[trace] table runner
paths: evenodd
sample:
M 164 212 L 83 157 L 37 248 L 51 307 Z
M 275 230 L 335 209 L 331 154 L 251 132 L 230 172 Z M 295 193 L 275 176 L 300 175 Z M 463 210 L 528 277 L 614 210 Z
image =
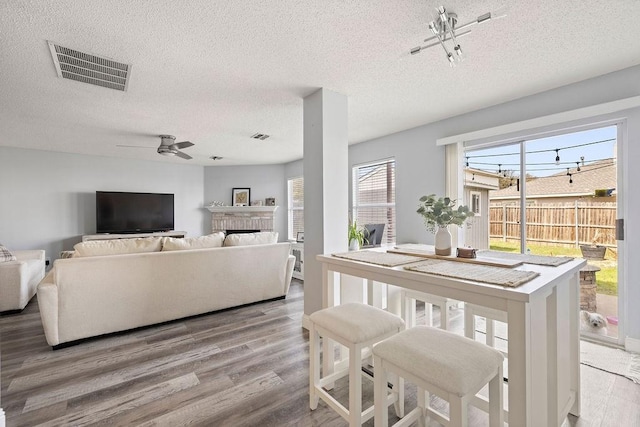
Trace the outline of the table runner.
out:
M 546 266 L 553 266 L 555 267 L 561 265 L 574 259 L 575 258 L 562 256 L 563 257 L 549 256 L 535 255 L 515 253 L 505 252 L 490 250 L 481 250 L 477 253 L 487 257 L 519 260 L 525 263 Z
M 342 253 L 338 253 L 332 254 L 332 256 L 351 260 L 390 267 L 421 261 L 423 258 L 411 256 L 374 251 L 366 250 L 362 251 L 353 251 Z
M 466 280 L 512 287 L 517 287 L 531 280 L 539 275 L 537 272 L 507 269 L 503 268 L 472 264 L 464 264 L 443 260 L 426 260 L 416 265 L 404 267 L 406 270 Z

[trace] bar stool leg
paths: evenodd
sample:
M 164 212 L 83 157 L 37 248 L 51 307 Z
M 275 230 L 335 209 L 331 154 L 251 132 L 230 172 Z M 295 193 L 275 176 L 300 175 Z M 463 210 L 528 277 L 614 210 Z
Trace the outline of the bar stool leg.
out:
M 387 394 L 387 373 L 383 366 L 382 359 L 378 357 L 374 356 L 374 365 L 376 368 L 374 378 L 374 417 L 376 421 L 375 427 L 388 427 L 388 409 L 386 404 Z
M 433 326 L 433 305 L 429 303 L 425 302 L 425 318 L 426 322 L 425 324 L 429 326 Z
M 485 318 L 486 327 L 486 336 L 485 341 L 487 345 L 491 347 L 495 347 L 495 343 L 494 326 L 495 322 L 489 318 Z
M 362 346 L 358 345 L 349 346 L 349 409 L 350 426 L 360 426 L 362 423 Z
M 467 403 L 462 399 L 465 399 L 453 394 L 449 394 L 449 412 L 450 424 L 453 426 L 468 427 L 468 422 Z
M 401 303 L 402 311 L 404 315 L 404 319 L 408 327 L 416 326 L 416 300 L 412 298 L 403 296 L 401 299 Z
M 426 423 L 428 415 L 427 408 L 430 403 L 430 397 L 428 392 L 424 388 L 417 386 L 417 405 L 421 411 L 421 415 L 418 420 L 418 427 L 426 427 Z
M 310 385 L 309 393 L 310 403 L 310 409 L 314 410 L 318 407 L 319 398 L 316 392 L 316 388 L 319 384 L 320 380 L 320 348 L 319 335 L 312 323 L 309 331 L 310 347 L 310 365 L 309 369 L 310 379 L 309 383 Z
M 440 307 L 440 319 L 441 323 L 440 325 L 440 329 L 447 330 L 448 330 L 450 316 L 449 311 L 449 307 L 446 303 L 441 306 Z
M 404 389 L 404 378 L 400 377 L 397 375 L 392 375 L 390 381 L 393 385 L 393 392 L 395 395 L 394 407 L 396 414 L 399 418 L 403 418 L 405 414 Z
M 489 382 L 489 407 L 490 427 L 504 427 L 504 414 L 502 402 L 503 402 L 503 368 L 500 364 L 497 375 Z
M 472 311 L 465 306 L 464 313 L 464 333 L 465 337 L 475 340 L 475 317 Z

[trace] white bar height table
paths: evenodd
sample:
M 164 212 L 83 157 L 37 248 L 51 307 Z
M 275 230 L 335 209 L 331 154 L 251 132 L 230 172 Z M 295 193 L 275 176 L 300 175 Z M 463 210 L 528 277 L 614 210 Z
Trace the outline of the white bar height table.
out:
M 508 425 L 520 427 L 561 426 L 568 413 L 580 416 L 579 305 L 579 271 L 587 262 L 583 259 L 575 259 L 557 267 L 526 264 L 516 268 L 540 272 L 539 276 L 524 284 L 514 288 L 444 277 L 405 270 L 405 265 L 390 267 L 349 260 L 328 255 L 318 255 L 317 260 L 323 264 L 323 308 L 335 306 L 335 285 L 339 283 L 341 273 L 367 280 L 369 285 L 375 281 L 467 302 L 508 312 Z M 323 351 L 323 364 L 328 373 L 333 368 L 334 358 L 327 341 Z

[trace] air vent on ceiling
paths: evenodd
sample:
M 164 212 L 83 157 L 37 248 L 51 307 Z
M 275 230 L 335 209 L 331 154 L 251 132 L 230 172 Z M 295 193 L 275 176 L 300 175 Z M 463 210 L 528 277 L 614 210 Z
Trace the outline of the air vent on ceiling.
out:
M 57 45 L 55 43 L 48 41 L 49 46 L 58 76 L 64 78 L 112 89 L 123 91 L 127 90 L 132 65 L 121 63 L 108 59 L 85 53 Z
M 251 138 L 261 140 L 265 140 L 271 136 L 266 134 L 261 133 L 257 133 L 253 135 L 252 134 Z

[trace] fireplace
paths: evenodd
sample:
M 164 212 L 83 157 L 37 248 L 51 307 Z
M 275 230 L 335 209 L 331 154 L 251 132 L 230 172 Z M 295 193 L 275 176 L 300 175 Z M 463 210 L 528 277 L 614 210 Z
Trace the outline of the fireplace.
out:
M 207 208 L 212 214 L 212 232 L 224 231 L 228 234 L 237 233 L 243 233 L 265 231 L 274 231 L 274 217 L 277 206 L 241 206 L 234 207 L 228 206 L 212 206 Z

